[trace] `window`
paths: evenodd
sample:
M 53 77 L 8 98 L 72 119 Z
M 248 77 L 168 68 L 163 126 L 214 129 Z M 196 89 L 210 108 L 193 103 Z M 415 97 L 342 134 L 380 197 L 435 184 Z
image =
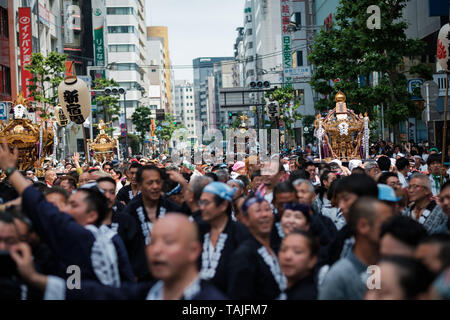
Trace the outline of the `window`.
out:
M 108 33 L 133 33 L 137 34 L 137 30 L 135 30 L 134 26 L 108 26 Z
M 253 47 L 253 42 L 248 42 L 247 45 L 247 49 L 252 49 Z
M 301 12 L 296 12 L 294 15 L 294 21 L 296 25 L 296 27 L 300 27 L 301 25 Z
M 9 38 L 8 19 L 8 12 L 6 8 L 0 7 L 0 35 L 6 38 Z
M 297 66 L 303 66 L 303 51 L 297 51 L 296 54 L 297 62 Z
M 135 12 L 133 7 L 110 7 L 108 8 L 107 9 L 107 14 L 110 15 L 135 15 Z
M 247 36 L 253 35 L 252 34 L 252 30 L 250 27 L 248 30 L 247 28 L 246 35 Z
M 137 49 L 135 45 L 131 44 L 122 44 L 118 45 L 109 45 L 109 51 L 112 52 L 137 52 Z
M 139 72 L 140 70 L 139 66 L 135 63 L 117 63 L 113 65 L 112 64 L 111 70 L 118 71 L 130 70 L 134 70 Z

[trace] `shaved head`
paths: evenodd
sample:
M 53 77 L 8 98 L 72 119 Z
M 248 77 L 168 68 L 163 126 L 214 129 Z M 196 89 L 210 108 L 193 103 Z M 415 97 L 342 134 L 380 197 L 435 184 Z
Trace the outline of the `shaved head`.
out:
M 155 222 L 152 229 L 150 243 L 146 249 L 149 264 L 152 275 L 157 279 L 172 282 L 183 277 L 187 270 L 193 272 L 197 272 L 197 260 L 201 252 L 201 245 L 199 239 L 197 226 L 192 222 L 185 215 L 177 213 L 167 213 L 166 215 Z
M 187 242 L 193 242 L 198 241 L 198 230 L 197 226 L 194 222 L 190 221 L 186 215 L 174 212 L 169 212 L 163 217 L 157 220 L 154 224 L 152 232 L 155 232 L 156 229 L 162 229 L 169 232 L 173 232 L 179 235 L 183 239 Z

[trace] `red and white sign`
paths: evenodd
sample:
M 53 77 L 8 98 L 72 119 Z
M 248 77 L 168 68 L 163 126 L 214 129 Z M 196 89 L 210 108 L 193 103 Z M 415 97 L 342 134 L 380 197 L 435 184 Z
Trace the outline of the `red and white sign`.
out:
M 19 9 L 19 43 L 21 59 L 21 67 L 22 89 L 25 97 L 30 99 L 30 92 L 26 85 L 29 83 L 32 76 L 31 72 L 24 69 L 25 66 L 31 63 L 32 45 L 31 20 L 31 7 L 23 7 Z

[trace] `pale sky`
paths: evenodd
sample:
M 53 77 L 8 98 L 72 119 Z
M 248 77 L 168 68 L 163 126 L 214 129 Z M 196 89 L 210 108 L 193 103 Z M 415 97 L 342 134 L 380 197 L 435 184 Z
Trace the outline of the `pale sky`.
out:
M 146 26 L 167 26 L 169 37 L 169 53 L 175 73 L 175 80 L 193 80 L 192 60 L 199 57 L 234 56 L 234 42 L 237 36 L 236 27 L 243 27 L 243 15 L 245 0 L 146 0 Z

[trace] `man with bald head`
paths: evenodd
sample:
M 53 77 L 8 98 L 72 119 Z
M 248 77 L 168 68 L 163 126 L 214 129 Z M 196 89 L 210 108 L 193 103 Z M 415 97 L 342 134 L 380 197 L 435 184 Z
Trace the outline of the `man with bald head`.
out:
M 159 281 L 135 284 L 127 284 L 119 288 L 108 287 L 92 281 L 82 281 L 80 290 L 66 290 L 65 280 L 57 277 L 40 275 L 30 267 L 32 259 L 28 248 L 22 244 L 14 247 L 12 255 L 18 266 L 19 272 L 34 285 L 45 291 L 45 296 L 55 299 L 101 299 L 154 300 L 216 300 L 225 299 L 222 293 L 207 281 L 200 279 L 197 264 L 197 260 L 201 252 L 201 247 L 198 237 L 198 231 L 196 226 L 186 215 L 177 213 L 168 213 L 163 217 L 157 220 L 153 226 L 150 244 L 146 248 L 146 252 L 149 266 L 152 274 Z

